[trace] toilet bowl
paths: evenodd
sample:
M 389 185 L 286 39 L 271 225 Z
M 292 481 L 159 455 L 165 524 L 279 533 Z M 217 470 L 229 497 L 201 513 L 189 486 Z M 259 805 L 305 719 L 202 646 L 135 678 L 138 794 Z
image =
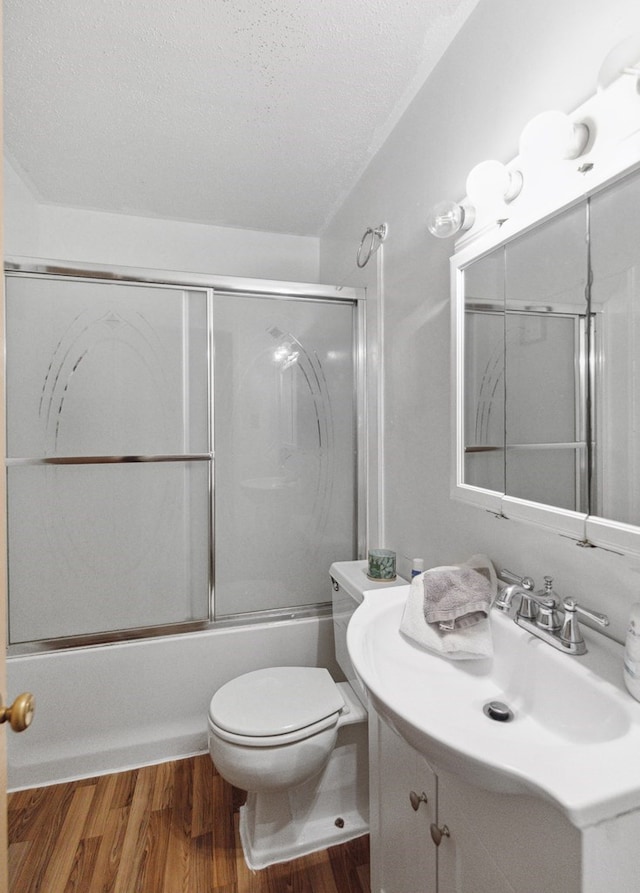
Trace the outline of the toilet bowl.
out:
M 389 585 L 372 582 L 366 575 L 366 561 L 336 562 L 331 567 L 334 638 L 338 663 L 348 682 L 335 682 L 326 669 L 315 667 L 271 667 L 248 672 L 224 684 L 211 698 L 208 720 L 209 752 L 219 774 L 231 784 L 248 792 L 247 801 L 240 811 L 240 833 L 245 859 L 250 868 L 257 869 L 353 839 L 368 832 L 368 752 L 366 699 L 347 656 L 346 631 L 350 616 L 362 600 L 364 590 Z
M 339 717 L 345 705 L 338 688 L 326 669 L 306 667 L 276 667 L 251 672 L 232 680 L 216 692 L 211 702 L 209 712 L 209 735 L 210 753 L 219 773 L 234 786 L 249 791 L 282 791 L 303 783 L 324 768 L 336 743 Z

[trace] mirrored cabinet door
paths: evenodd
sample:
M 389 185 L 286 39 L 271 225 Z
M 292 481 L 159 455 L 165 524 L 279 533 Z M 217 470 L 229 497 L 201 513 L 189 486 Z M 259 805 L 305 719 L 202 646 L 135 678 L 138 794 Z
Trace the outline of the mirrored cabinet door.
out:
M 470 265 L 464 272 L 464 456 L 463 471 L 465 484 L 503 493 L 505 485 L 505 392 L 504 359 L 505 322 L 504 311 L 504 249 L 500 248 Z
M 593 407 L 594 465 L 591 498 L 591 514 L 627 524 L 640 525 L 640 451 L 638 447 L 640 431 L 640 230 L 640 173 L 635 174 L 591 198 L 591 221 L 592 307 L 594 314 L 594 364 L 595 374 Z
M 505 262 L 505 495 L 576 511 L 587 511 L 587 449 L 585 405 L 587 365 L 585 351 L 588 264 L 585 205 L 580 205 L 507 244 Z

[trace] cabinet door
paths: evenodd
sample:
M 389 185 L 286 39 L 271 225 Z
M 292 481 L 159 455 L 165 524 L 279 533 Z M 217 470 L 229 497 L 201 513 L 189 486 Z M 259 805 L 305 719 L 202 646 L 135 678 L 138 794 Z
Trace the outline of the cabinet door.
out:
M 495 863 L 457 802 L 449 796 L 449 791 L 445 785 L 441 783 L 438 790 L 440 822 L 446 824 L 449 829 L 450 836 L 442 838 L 438 851 L 438 893 L 516 893 L 515 889 L 507 880 Z
M 443 837 L 438 852 L 438 893 L 556 893 L 580 893 L 581 889 L 581 834 L 552 804 L 540 798 L 526 795 L 507 795 L 488 791 L 467 783 L 457 776 L 440 769 L 438 776 L 438 809 L 439 823 L 448 825 L 450 837 Z M 609 888 L 616 891 L 626 889 L 613 883 Z
M 370 745 L 370 789 L 372 893 L 437 893 L 436 850 L 429 833 L 430 823 L 436 821 L 436 776 L 423 758 L 391 729 L 388 724 L 371 710 L 369 735 Z M 426 802 L 419 799 L 417 810 L 412 807 L 411 792 L 419 798 L 426 795 Z

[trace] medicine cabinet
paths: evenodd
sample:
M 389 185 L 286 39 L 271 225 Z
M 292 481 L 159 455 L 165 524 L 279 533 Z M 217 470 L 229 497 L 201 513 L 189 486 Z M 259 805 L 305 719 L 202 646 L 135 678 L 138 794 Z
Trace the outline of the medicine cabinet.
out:
M 640 145 L 636 134 L 611 161 L 588 164 L 569 162 L 568 185 L 559 190 L 555 208 L 552 200 L 532 211 L 500 222 L 490 231 L 468 238 L 451 260 L 454 375 L 454 444 L 452 495 L 506 517 L 536 522 L 570 536 L 583 545 L 597 545 L 621 551 L 640 552 Z

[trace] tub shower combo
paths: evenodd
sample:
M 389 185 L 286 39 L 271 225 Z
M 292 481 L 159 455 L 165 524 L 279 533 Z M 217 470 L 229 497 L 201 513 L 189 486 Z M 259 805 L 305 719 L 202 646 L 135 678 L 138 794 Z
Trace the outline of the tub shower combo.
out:
M 12 687 L 34 691 L 38 700 L 38 717 L 18 747 L 9 743 L 9 785 L 20 788 L 207 750 L 207 707 L 215 689 L 240 673 L 275 664 L 325 666 L 335 673 L 328 580 L 329 565 L 356 557 L 364 503 L 358 494 L 361 480 L 362 296 L 359 290 L 291 283 L 23 262 L 6 265 L 8 533 L 9 541 L 9 680 Z M 58 720 L 71 700 L 78 712 Z

